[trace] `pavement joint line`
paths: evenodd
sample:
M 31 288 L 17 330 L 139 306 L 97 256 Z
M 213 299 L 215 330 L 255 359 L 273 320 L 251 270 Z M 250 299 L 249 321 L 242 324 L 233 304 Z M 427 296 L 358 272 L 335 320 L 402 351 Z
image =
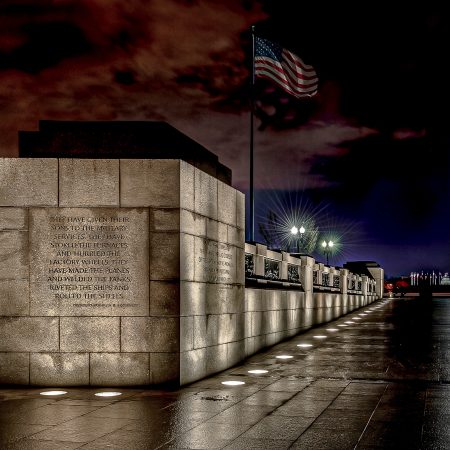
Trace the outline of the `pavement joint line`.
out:
M 362 438 L 366 430 L 367 429 L 372 418 L 375 413 L 375 412 L 379 405 L 383 396 L 386 392 L 389 385 L 389 383 L 387 383 L 383 392 L 380 397 L 367 422 L 363 430 L 360 435 L 356 444 L 354 448 L 354 450 L 356 450 L 358 445 Z
M 421 438 L 421 442 L 423 442 L 424 428 L 425 424 L 426 410 L 426 406 L 428 395 L 428 389 L 425 389 L 425 395 L 424 404 L 423 417 L 420 436 Z
M 320 414 L 316 417 L 314 419 L 310 425 L 296 438 L 289 448 L 308 430 L 312 427 L 315 422 L 319 419 L 334 401 L 342 394 L 343 390 L 345 390 L 348 385 L 344 387 L 343 387 L 339 393 L 336 396 Z M 323 379 L 325 378 L 321 378 L 319 379 Z

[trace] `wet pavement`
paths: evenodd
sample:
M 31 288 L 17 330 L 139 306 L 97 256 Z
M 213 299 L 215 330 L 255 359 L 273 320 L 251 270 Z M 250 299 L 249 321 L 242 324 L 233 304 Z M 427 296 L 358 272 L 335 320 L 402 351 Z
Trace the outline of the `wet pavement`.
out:
M 56 397 L 39 395 L 47 389 L 0 389 L 0 449 L 94 449 L 275 449 L 450 449 L 450 298 L 437 298 L 427 301 L 416 298 L 398 298 L 381 300 L 328 324 L 315 328 L 251 357 L 243 364 L 176 391 L 133 389 L 117 389 L 122 395 L 114 397 L 97 397 L 94 393 L 115 390 L 66 388 L 67 394 Z M 240 381 L 246 384 L 234 386 L 222 385 L 226 381 Z M 250 374 L 248 370 L 266 370 L 266 373 Z M 291 358 L 276 358 L 283 355 Z

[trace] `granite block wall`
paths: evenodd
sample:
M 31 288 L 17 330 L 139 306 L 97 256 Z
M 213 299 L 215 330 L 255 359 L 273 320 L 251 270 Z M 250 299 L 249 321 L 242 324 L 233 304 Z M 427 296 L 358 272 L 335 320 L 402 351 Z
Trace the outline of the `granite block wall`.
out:
M 249 356 L 262 349 L 280 342 L 317 325 L 331 321 L 354 310 L 371 303 L 376 298 L 360 295 L 321 292 L 311 294 L 312 300 L 307 302 L 308 294 L 299 290 L 266 289 L 246 288 L 245 293 L 245 355 Z
M 244 357 L 243 345 L 230 345 L 243 341 L 244 269 L 244 195 L 232 188 L 181 160 L 149 160 L 53 159 L 1 158 L 0 167 L 0 384 L 67 385 L 142 385 L 160 383 L 185 383 L 225 368 Z
M 185 204 L 180 215 L 180 256 L 181 260 L 180 273 L 180 353 L 180 383 L 185 384 L 232 366 L 245 357 L 244 330 L 244 241 L 245 199 L 242 193 L 196 169 L 194 173 L 195 185 L 194 200 L 193 204 Z
M 313 258 L 302 258 L 302 279 L 304 291 L 245 288 L 244 253 L 245 198 L 242 193 L 183 161 L 177 160 L 117 160 L 0 158 L 0 384 L 26 384 L 48 386 L 129 386 L 165 383 L 186 384 L 230 367 L 266 346 L 272 345 L 314 325 L 334 318 L 361 306 L 368 301 L 365 296 L 312 292 Z

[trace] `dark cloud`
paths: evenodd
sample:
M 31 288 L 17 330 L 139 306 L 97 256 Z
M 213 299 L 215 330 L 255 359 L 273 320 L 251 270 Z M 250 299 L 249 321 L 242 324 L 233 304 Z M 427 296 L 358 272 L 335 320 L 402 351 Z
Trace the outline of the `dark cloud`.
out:
M 446 113 L 450 98 L 450 72 L 445 57 L 450 36 L 450 15 L 427 3 L 405 8 L 382 2 L 365 2 L 355 6 L 337 2 L 326 5 L 311 2 L 216 0 L 63 0 L 3 0 L 0 7 L 0 156 L 17 155 L 17 131 L 35 129 L 39 119 L 98 120 L 165 120 L 219 155 L 221 161 L 232 168 L 235 187 L 248 190 L 249 102 L 251 55 L 250 25 L 256 23 L 257 32 L 270 39 L 276 40 L 316 67 L 320 82 L 318 95 L 310 100 L 295 100 L 268 81 L 258 79 L 255 88 L 255 188 L 290 189 L 293 184 L 306 191 L 315 202 L 333 202 L 336 213 L 362 223 L 377 242 L 396 242 L 403 237 L 405 246 L 440 234 L 446 243 L 449 239 L 450 220 L 443 205 L 448 203 L 448 148 L 450 144 Z M 368 255 L 363 259 L 377 259 L 375 254 Z
M 127 71 L 123 70 L 123 71 L 120 70 L 115 72 L 114 76 L 115 80 L 116 81 L 120 84 L 125 85 L 131 85 L 135 83 L 136 82 L 135 78 L 135 74 L 131 71 Z
M 83 34 L 82 30 L 70 22 L 50 22 L 52 23 L 32 24 L 23 25 L 23 33 L 26 39 L 24 43 L 7 53 L 0 54 L 0 70 L 15 69 L 32 74 L 36 74 L 47 68 L 53 67 L 65 59 L 75 57 L 87 53 L 91 50 L 91 46 Z

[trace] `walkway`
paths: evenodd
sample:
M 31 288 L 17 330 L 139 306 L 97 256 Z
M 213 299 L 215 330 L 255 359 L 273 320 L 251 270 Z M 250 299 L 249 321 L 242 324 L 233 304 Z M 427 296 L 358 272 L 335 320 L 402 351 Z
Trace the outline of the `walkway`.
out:
M 61 397 L 42 397 L 36 389 L 0 389 L 0 448 L 25 450 L 74 449 L 202 449 L 330 449 L 450 449 L 450 299 L 438 298 L 426 303 L 418 298 L 382 300 L 329 324 L 316 328 L 254 356 L 239 366 L 175 392 L 123 389 L 121 397 L 97 398 L 93 389 L 65 389 L 69 392 Z M 220 383 L 228 380 L 246 382 L 239 386 L 226 386 Z M 268 370 L 262 374 L 248 374 L 251 369 Z M 276 358 L 283 355 L 292 357 L 284 359 Z

